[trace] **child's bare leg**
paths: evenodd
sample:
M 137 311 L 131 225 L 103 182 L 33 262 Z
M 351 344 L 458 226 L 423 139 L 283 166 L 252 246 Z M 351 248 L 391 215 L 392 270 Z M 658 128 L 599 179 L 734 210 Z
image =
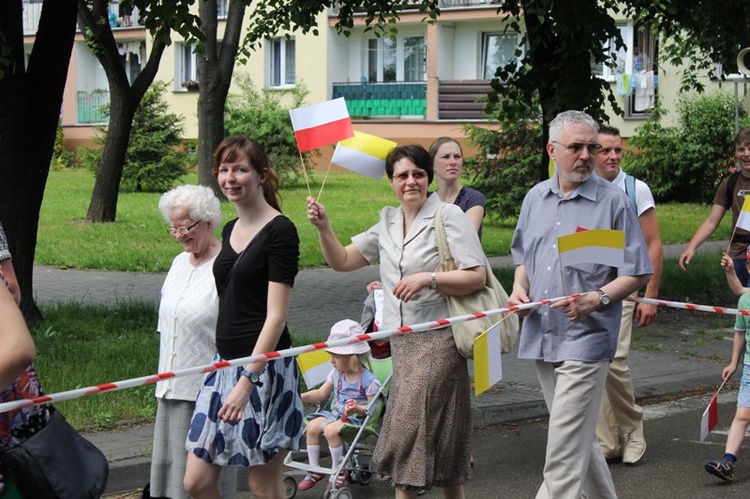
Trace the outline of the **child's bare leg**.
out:
M 307 445 L 320 445 L 321 425 L 326 423 L 326 418 L 322 417 L 318 417 L 308 423 L 306 430 L 306 439 Z
M 320 452 L 320 436 L 322 432 L 321 427 L 326 421 L 326 417 L 319 417 L 309 422 L 306 429 L 306 445 L 308 457 L 308 461 L 311 466 L 319 466 Z M 311 488 L 319 481 L 325 477 L 324 474 L 316 472 L 309 472 L 299 485 L 299 490 L 307 490 Z
M 739 452 L 747 429 L 750 424 L 750 408 L 742 407 L 738 407 L 728 434 L 725 452 L 730 453 L 736 456 Z
M 332 461 L 332 468 L 335 469 L 340 465 L 343 457 L 343 441 L 339 433 L 345 423 L 339 420 L 329 423 L 325 428 L 324 432 L 328 445 Z
M 324 434 L 328 443 L 329 447 L 340 447 L 343 445 L 343 441 L 339 433 L 344 425 L 344 423 L 340 421 L 335 421 L 328 424 L 325 428 Z

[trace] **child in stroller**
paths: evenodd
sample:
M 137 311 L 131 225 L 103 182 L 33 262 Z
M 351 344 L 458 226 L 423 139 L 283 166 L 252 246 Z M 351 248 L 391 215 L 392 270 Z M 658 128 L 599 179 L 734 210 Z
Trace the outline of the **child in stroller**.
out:
M 343 459 L 344 445 L 340 432 L 346 423 L 358 426 L 362 424 L 366 415 L 367 404 L 376 396 L 381 386 L 380 382 L 372 372 L 365 367 L 370 349 L 366 342 L 325 349 L 331 356 L 331 362 L 334 367 L 323 384 L 317 389 L 307 391 L 301 395 L 303 403 L 313 403 L 327 400 L 335 392 L 330 409 L 313 413 L 305 417 L 308 421 L 306 437 L 309 466 L 318 467 L 320 455 L 320 434 L 325 434 L 332 460 L 332 469 L 338 469 Z M 363 333 L 362 327 L 352 320 L 346 319 L 335 323 L 327 341 L 339 340 Z M 322 473 L 311 470 L 299 484 L 299 490 L 309 490 L 326 476 Z M 335 488 L 343 487 L 349 471 L 345 468 L 335 479 Z M 328 484 L 328 489 L 334 485 L 333 475 Z

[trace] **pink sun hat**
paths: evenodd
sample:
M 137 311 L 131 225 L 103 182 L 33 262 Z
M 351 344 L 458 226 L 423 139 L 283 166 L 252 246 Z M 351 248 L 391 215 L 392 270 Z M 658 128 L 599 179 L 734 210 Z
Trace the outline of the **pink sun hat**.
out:
M 327 342 L 331 342 L 337 340 L 347 339 L 360 334 L 364 334 L 364 331 L 359 323 L 349 319 L 344 319 L 334 324 L 331 329 Z M 365 341 L 357 343 L 334 347 L 324 349 L 330 353 L 342 355 L 364 354 L 370 351 L 369 345 Z

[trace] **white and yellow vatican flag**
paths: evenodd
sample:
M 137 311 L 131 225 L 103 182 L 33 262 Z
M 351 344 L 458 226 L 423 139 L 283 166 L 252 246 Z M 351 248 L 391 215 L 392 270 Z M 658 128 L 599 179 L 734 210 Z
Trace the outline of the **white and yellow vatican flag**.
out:
M 333 367 L 331 363 L 331 357 L 329 353 L 323 349 L 303 353 L 297 356 L 297 362 L 307 387 L 309 389 L 313 388 L 323 383 Z
M 475 338 L 474 343 L 474 382 L 475 394 L 477 396 L 487 390 L 502 379 L 501 343 L 500 334 L 500 321 L 483 333 Z
M 577 232 L 569 235 L 558 237 L 558 248 L 562 267 L 584 263 L 600 264 L 615 267 L 621 266 L 624 261 L 624 234 L 623 230 L 601 229 L 588 230 L 579 228 Z

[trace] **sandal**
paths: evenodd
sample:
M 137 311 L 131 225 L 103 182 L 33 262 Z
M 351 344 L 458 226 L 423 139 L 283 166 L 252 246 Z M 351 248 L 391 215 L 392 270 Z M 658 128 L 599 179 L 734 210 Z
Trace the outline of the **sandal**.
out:
M 335 482 L 335 486 L 337 489 L 343 487 L 350 472 L 348 469 L 344 469 L 336 478 Z M 333 486 L 333 475 L 329 480 L 327 485 L 327 489 L 331 489 Z
M 320 481 L 327 475 L 319 473 L 313 472 L 309 472 L 305 477 L 298 485 L 298 490 L 304 491 L 309 489 L 316 485 Z

